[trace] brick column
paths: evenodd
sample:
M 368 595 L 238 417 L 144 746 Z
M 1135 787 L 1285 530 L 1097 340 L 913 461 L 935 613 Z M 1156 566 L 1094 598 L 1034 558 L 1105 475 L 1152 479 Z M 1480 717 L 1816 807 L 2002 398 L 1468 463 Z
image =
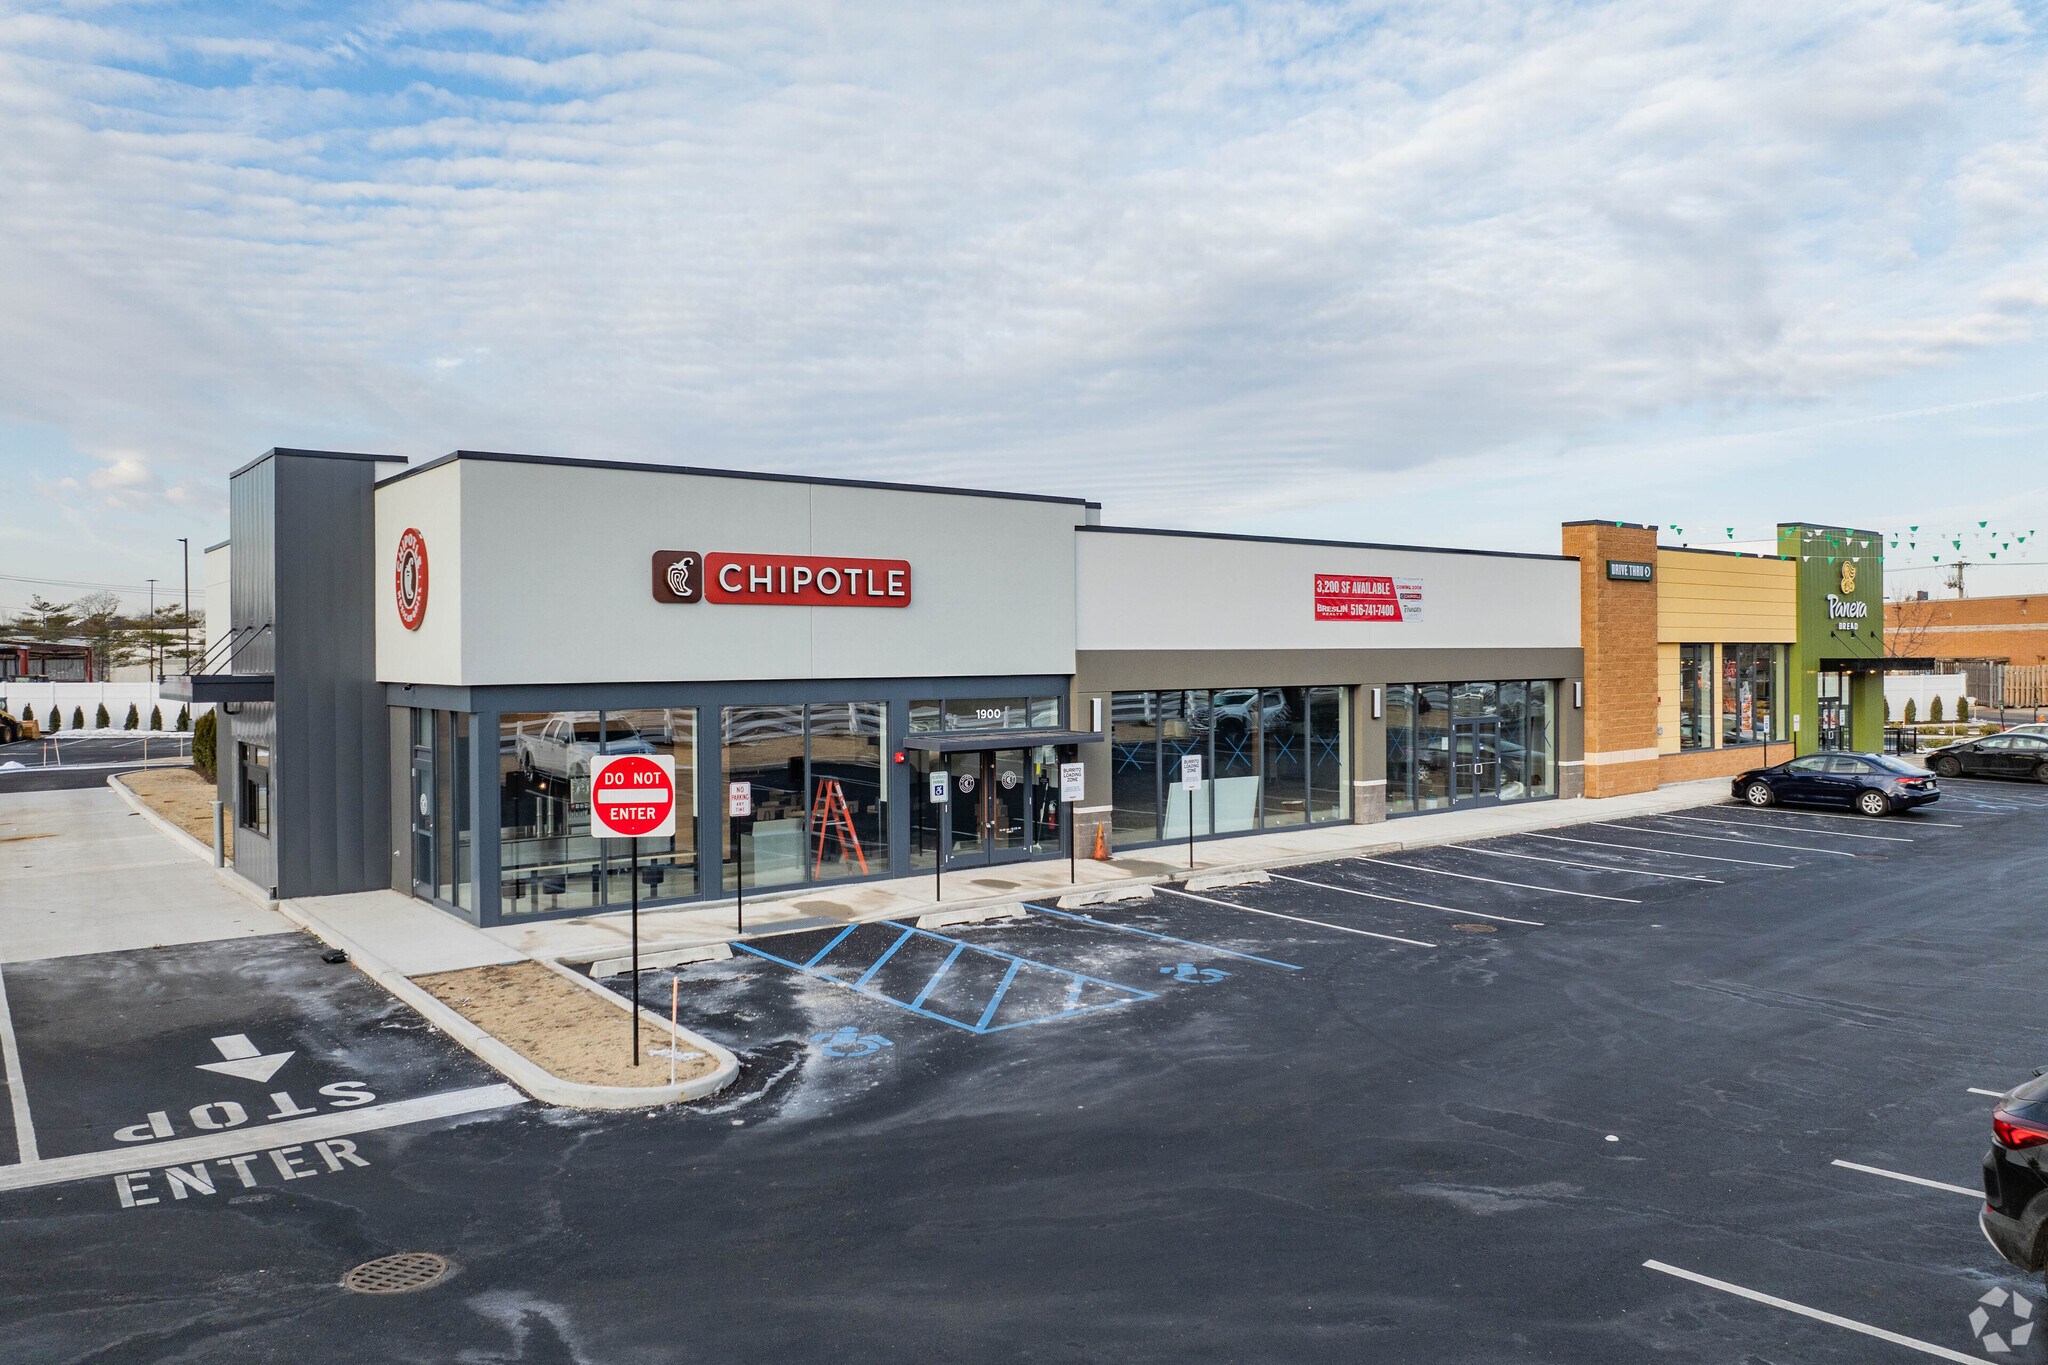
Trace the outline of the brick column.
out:
M 1566 523 L 1562 532 L 1563 554 L 1577 557 L 1581 564 L 1581 644 L 1584 654 L 1584 785 L 1587 798 L 1655 790 L 1659 778 L 1657 726 L 1657 582 L 1614 580 L 1607 575 L 1608 560 L 1656 563 L 1656 528 L 1608 521 Z

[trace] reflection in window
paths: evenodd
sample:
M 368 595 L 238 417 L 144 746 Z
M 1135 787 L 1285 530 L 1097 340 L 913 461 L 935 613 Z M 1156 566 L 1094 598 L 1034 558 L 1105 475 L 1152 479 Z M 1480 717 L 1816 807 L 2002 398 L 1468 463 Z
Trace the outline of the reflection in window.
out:
M 505 713 L 500 716 L 500 888 L 502 913 L 512 915 L 592 908 L 603 903 L 603 851 L 589 832 L 590 760 L 601 742 L 600 717 L 596 710 L 546 713 Z
M 1708 691 L 1713 675 L 1711 644 L 1694 644 L 1679 645 L 1679 741 L 1681 751 L 1710 746 L 1711 742 L 1707 719 L 1710 713 Z
M 1308 690 L 1309 819 L 1319 822 L 1350 819 L 1351 808 L 1350 745 L 1349 713 L 1344 703 L 1344 690 L 1339 687 L 1317 687 Z
M 888 869 L 883 707 L 882 703 L 844 702 L 809 706 L 809 828 L 806 841 L 807 875 L 813 881 L 882 873 Z
M 1448 807 L 1451 800 L 1453 770 L 1451 743 L 1450 688 L 1442 683 L 1416 686 L 1416 773 L 1415 810 L 1430 810 Z
M 1206 690 L 1164 692 L 1158 695 L 1161 746 L 1160 771 L 1166 788 L 1163 802 L 1162 837 L 1168 841 L 1188 838 L 1191 824 L 1197 838 L 1211 832 L 1211 797 L 1214 773 L 1209 754 L 1211 715 L 1210 693 Z M 1196 755 L 1202 763 L 1200 787 L 1192 792 L 1182 789 L 1183 758 Z
M 239 809 L 239 825 L 261 835 L 268 836 L 270 825 L 270 752 L 267 747 L 243 743 L 239 745 L 241 777 Z
M 1530 793 L 1527 777 L 1528 755 L 1522 734 L 1526 711 L 1526 684 L 1522 682 L 1502 682 L 1498 688 L 1499 709 L 1495 744 L 1498 798 L 1504 801 L 1525 799 Z
M 723 815 L 721 851 L 727 870 L 724 884 L 759 888 L 803 881 L 806 810 L 804 707 L 800 705 L 726 707 L 721 711 L 724 782 L 752 784 L 753 812 L 751 820 L 742 820 L 737 874 L 732 866 L 733 844 L 730 814 Z
M 1722 743 L 1728 745 L 1763 742 L 1775 736 L 1774 723 L 1778 646 L 1766 644 L 1723 644 L 1722 649 Z
M 674 761 L 676 786 L 675 831 L 673 838 L 638 840 L 641 902 L 676 899 L 694 895 L 698 888 L 696 847 L 696 708 L 648 708 L 604 713 L 602 752 L 669 756 Z M 630 904 L 631 840 L 604 839 L 607 868 L 605 901 L 613 905 Z
M 1257 827 L 1259 815 L 1261 735 L 1271 727 L 1261 723 L 1262 695 L 1258 689 L 1226 689 L 1213 692 L 1211 704 L 1214 754 L 1213 780 L 1215 829 L 1219 832 L 1249 831 Z
M 1389 814 L 1404 814 L 1414 809 L 1415 743 L 1414 721 L 1415 689 L 1409 684 L 1395 684 L 1385 687 L 1384 708 L 1386 759 L 1386 807 Z
M 1111 754 L 1112 832 L 1117 845 L 1157 841 L 1159 837 L 1159 781 L 1157 693 L 1145 692 L 1121 692 L 1113 694 L 1111 705 Z
M 1309 741 L 1307 721 L 1306 688 L 1266 689 L 1259 693 L 1264 731 L 1261 752 L 1264 786 L 1261 804 L 1264 827 L 1273 828 L 1304 824 L 1308 819 L 1307 756 Z

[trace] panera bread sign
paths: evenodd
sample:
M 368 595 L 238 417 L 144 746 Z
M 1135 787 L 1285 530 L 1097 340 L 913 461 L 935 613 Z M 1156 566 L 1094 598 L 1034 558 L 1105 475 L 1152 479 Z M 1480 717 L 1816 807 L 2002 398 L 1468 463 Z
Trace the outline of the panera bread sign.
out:
M 908 561 L 860 558 L 663 550 L 652 556 L 652 589 L 655 600 L 665 603 L 711 602 L 782 606 L 895 608 L 909 605 L 911 598 L 911 568 Z

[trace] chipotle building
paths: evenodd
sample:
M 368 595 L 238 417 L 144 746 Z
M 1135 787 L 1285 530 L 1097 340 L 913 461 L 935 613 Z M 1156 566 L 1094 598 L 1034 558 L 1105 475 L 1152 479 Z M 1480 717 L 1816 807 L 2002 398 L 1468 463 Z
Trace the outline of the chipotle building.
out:
M 640 843 L 641 902 L 689 902 L 830 883 L 1133 849 L 1152 844 L 1573 795 L 1579 791 L 1577 563 L 1555 557 L 1105 527 L 1084 499 L 469 452 L 411 467 L 385 457 L 276 449 L 231 476 L 230 620 L 190 694 L 222 703 L 220 790 L 237 823 L 236 872 L 279 897 L 395 887 L 483 925 L 591 911 L 629 901 L 627 844 L 590 836 L 589 760 L 600 753 L 664 753 L 679 775 L 676 837 Z M 1058 763 L 1084 762 L 1088 797 L 1070 808 L 1059 801 Z M 731 783 L 751 783 L 754 813 L 734 826 L 725 795 Z M 1193 799 L 1178 786 L 1185 757 L 1203 768 Z M 950 775 L 944 804 L 927 799 L 935 770 Z

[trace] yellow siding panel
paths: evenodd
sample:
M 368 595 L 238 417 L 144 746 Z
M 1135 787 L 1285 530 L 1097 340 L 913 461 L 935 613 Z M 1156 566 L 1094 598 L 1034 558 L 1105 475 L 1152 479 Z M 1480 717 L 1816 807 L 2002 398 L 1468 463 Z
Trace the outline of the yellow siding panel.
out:
M 1791 643 L 1797 638 L 1796 565 L 1790 561 L 1705 553 L 1659 551 L 1657 561 L 1660 642 Z M 1676 681 L 1674 652 L 1672 686 Z
M 1660 643 L 1658 647 L 1658 700 L 1657 723 L 1659 728 L 1658 747 L 1660 753 L 1676 753 L 1680 751 L 1680 653 L 1677 643 Z

